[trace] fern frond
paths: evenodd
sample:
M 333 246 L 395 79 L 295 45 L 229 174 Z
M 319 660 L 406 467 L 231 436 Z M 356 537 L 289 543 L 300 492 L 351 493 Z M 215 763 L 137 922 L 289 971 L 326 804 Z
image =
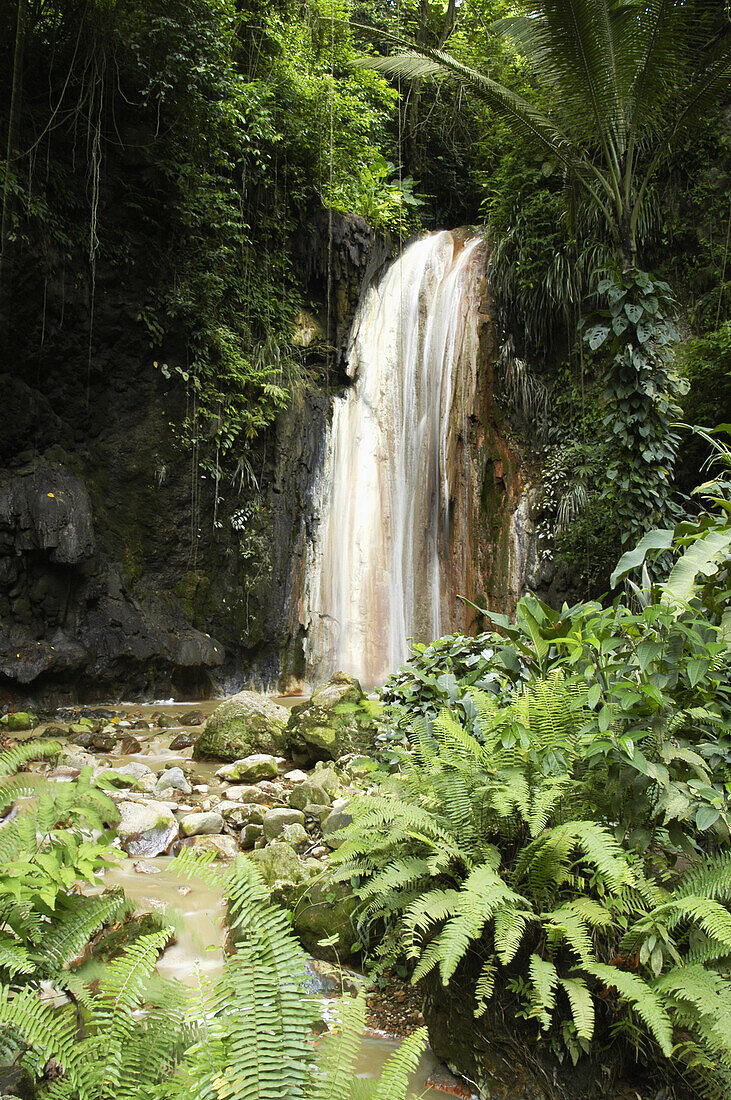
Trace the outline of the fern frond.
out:
M 559 981 L 559 977 L 555 964 L 549 960 L 543 959 L 536 954 L 532 954 L 529 963 L 529 974 L 533 989 L 531 1015 L 539 1019 L 542 1029 L 546 1030 L 550 1025 L 550 1017 L 555 1006 L 556 990 Z
M 606 986 L 615 990 L 623 1000 L 627 1002 L 643 1021 L 666 1057 L 670 1058 L 672 1054 L 672 1026 L 664 1002 L 655 990 L 639 976 L 593 960 L 584 960 L 583 969 L 596 978 Z
M 595 1015 L 593 998 L 582 978 L 560 978 L 560 983 L 567 995 L 570 1004 L 574 1026 L 579 1037 L 588 1040 L 593 1038 L 595 1022 Z

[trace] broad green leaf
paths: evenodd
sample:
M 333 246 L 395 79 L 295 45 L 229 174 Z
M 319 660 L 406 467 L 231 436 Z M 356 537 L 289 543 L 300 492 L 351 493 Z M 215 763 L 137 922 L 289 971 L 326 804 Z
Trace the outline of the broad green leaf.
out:
M 630 572 L 643 564 L 651 551 L 661 551 L 671 548 L 673 537 L 673 529 L 656 529 L 646 533 L 634 549 L 625 553 L 620 559 L 610 579 L 610 584 L 613 589 L 619 581 Z

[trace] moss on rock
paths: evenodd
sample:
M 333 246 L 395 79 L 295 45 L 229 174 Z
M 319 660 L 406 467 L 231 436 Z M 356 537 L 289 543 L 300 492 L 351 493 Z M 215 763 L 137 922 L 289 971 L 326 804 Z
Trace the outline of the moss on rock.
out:
M 226 761 L 234 761 L 256 753 L 281 753 L 285 745 L 284 729 L 289 715 L 286 709 L 265 696 L 251 691 L 243 691 L 221 703 L 209 718 L 195 746 L 193 759 L 216 759 Z

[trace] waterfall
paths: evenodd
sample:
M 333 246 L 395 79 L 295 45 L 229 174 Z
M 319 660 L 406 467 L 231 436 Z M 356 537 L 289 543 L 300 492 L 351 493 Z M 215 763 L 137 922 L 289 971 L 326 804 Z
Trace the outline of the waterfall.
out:
M 361 300 L 351 335 L 347 372 L 354 382 L 342 397 L 335 398 L 327 453 L 319 491 L 319 515 L 306 577 L 307 631 L 306 656 L 312 676 L 320 681 L 338 668 L 357 676 L 368 687 L 380 682 L 408 656 L 410 640 L 428 640 L 456 626 L 456 591 L 462 591 L 470 567 L 465 476 L 459 465 L 467 461 L 464 441 L 466 418 L 473 412 L 479 345 L 479 316 L 484 260 L 481 237 L 465 241 L 449 232 L 439 232 L 412 243 Z M 460 546 L 452 525 L 460 517 Z

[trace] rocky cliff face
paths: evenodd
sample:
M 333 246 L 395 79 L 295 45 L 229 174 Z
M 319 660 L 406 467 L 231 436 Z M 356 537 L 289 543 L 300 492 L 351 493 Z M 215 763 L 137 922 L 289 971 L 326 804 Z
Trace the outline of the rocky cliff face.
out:
M 297 578 L 311 517 L 310 489 L 329 410 L 327 386 L 339 384 L 347 335 L 361 285 L 389 251 L 362 219 L 318 214 L 295 246 L 305 299 L 313 310 L 303 318 L 301 344 L 325 384 L 297 400 L 250 454 L 261 492 L 221 485 L 215 525 L 212 483 L 191 476 L 191 453 L 181 446 L 177 428 L 185 414 L 185 395 L 154 368 L 134 286 L 119 286 L 99 267 L 94 314 L 94 355 L 88 356 L 91 304 L 86 293 L 60 280 L 48 280 L 42 326 L 21 345 L 6 349 L 7 374 L 0 374 L 3 429 L 0 435 L 0 701 L 209 695 L 251 682 L 272 683 L 282 668 L 296 672 L 301 651 L 296 604 Z

